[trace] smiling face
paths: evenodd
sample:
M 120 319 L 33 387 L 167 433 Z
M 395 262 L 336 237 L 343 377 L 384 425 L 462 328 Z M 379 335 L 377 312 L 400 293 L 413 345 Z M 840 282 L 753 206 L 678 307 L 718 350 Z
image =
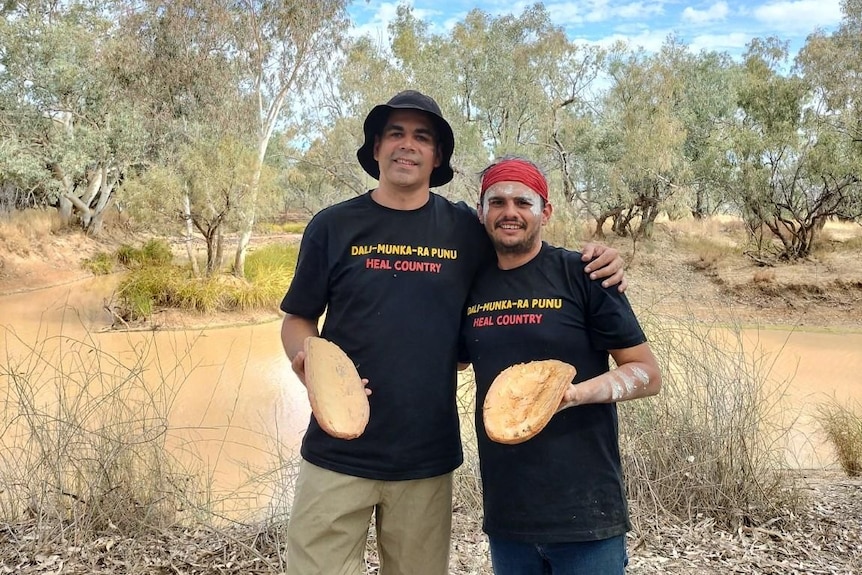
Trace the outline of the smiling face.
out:
M 541 196 L 523 183 L 512 181 L 503 181 L 494 184 L 485 191 L 479 210 L 479 217 L 492 241 L 499 256 L 531 256 L 541 248 L 541 228 L 548 220 L 552 212 L 551 204 L 543 201 Z
M 392 110 L 381 133 L 375 140 L 374 157 L 379 164 L 380 172 L 379 182 L 380 188 L 390 191 L 399 191 L 428 190 L 432 171 L 440 164 L 440 155 L 438 151 L 433 122 L 426 113 L 413 110 Z

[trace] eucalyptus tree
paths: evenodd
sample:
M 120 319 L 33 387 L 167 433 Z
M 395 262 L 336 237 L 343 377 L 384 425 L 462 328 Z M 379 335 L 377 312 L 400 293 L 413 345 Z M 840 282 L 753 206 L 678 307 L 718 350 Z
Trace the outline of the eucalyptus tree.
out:
M 552 97 L 556 96 L 563 100 L 562 89 L 552 95 L 548 91 L 559 86 L 558 78 L 553 75 L 559 71 L 558 61 L 566 54 L 569 47 L 564 31 L 553 23 L 547 10 L 539 3 L 516 15 L 490 16 L 478 10 L 471 11 L 462 25 L 454 27 L 450 42 L 453 46 L 461 39 L 473 37 L 467 50 L 459 50 L 464 62 L 453 62 L 451 74 L 456 77 L 463 96 L 462 109 L 471 122 L 476 123 L 487 151 L 493 156 L 508 153 L 524 153 L 541 162 L 547 161 L 550 152 L 544 144 L 553 125 Z
M 826 218 L 851 211 L 858 217 L 859 179 L 858 149 L 851 136 L 838 127 L 844 123 L 835 121 L 836 111 L 824 107 L 828 99 L 814 94 L 824 94 L 823 88 L 794 73 L 784 75 L 779 72 L 787 60 L 786 43 L 771 39 L 753 41 L 745 56 L 745 82 L 739 93 L 740 114 L 734 135 L 732 153 L 736 193 L 759 257 L 765 253 L 787 259 L 803 258 L 810 253 L 818 232 Z
M 849 220 L 859 220 L 862 216 L 862 101 L 859 96 L 862 91 L 862 0 L 846 0 L 842 3 L 843 19 L 837 30 L 830 35 L 820 32 L 811 35 L 797 58 L 797 66 L 814 90 L 813 102 L 806 110 L 806 121 L 818 135 L 811 176 L 818 181 L 821 221 L 833 216 Z
M 569 165 L 565 146 L 559 139 L 563 123 L 582 110 L 585 88 L 595 76 L 596 51 L 575 48 L 561 27 L 554 25 L 548 11 L 540 4 L 536 4 L 517 15 L 492 16 L 478 9 L 470 11 L 463 21 L 456 23 L 448 34 L 434 37 L 425 43 L 422 60 L 434 76 L 428 80 L 434 86 L 458 139 L 454 160 L 457 174 L 452 186 L 457 188 L 456 197 L 477 199 L 477 175 L 495 155 L 518 154 L 528 156 L 548 170 L 550 179 L 557 183 L 565 181 L 564 174 Z M 411 45 L 417 44 L 413 33 Z M 402 49 L 397 54 L 408 52 Z
M 221 2 L 230 15 L 235 51 L 244 70 L 242 86 L 247 90 L 254 104 L 253 124 L 256 138 L 255 167 L 249 181 L 250 200 L 242 214 L 241 232 L 235 256 L 234 269 L 236 274 L 243 275 L 245 258 L 256 216 L 257 200 L 260 190 L 260 180 L 270 140 L 276 128 L 291 121 L 307 103 L 305 98 L 321 78 L 320 72 L 327 69 L 326 65 L 339 48 L 344 31 L 347 27 L 346 0 L 317 0 L 310 2 L 303 0 L 211 0 Z
M 479 79 L 471 62 L 474 57 L 481 56 L 488 38 L 471 28 L 465 34 L 465 26 L 482 14 L 475 9 L 468 14 L 464 23 L 456 23 L 452 31 L 440 34 L 431 33 L 427 22 L 417 19 L 409 6 L 401 5 L 388 30 L 394 67 L 404 82 L 401 88 L 416 88 L 434 98 L 453 129 L 456 144 L 451 162 L 454 172 L 454 180 L 436 192 L 455 200 L 477 199 L 476 181 L 478 173 L 488 162 L 489 157 L 482 130 L 471 113 L 475 111 L 471 104 L 472 90 Z
M 683 85 L 666 53 L 650 55 L 641 50 L 614 59 L 607 68 L 612 82 L 602 106 L 601 122 L 605 125 L 609 193 L 598 199 L 599 205 L 594 211 L 598 232 L 606 218 L 612 218 L 614 232 L 635 238 L 651 236 L 653 223 L 661 210 L 666 208 L 674 196 L 686 193 L 691 180 L 690 168 L 684 154 L 686 135 L 685 127 L 677 114 L 677 103 L 681 97 Z M 665 46 L 662 53 L 674 48 Z
M 6 4 L 2 32 L 4 41 L 0 56 L 0 89 L 4 103 L 2 126 L 10 144 L 0 149 L 0 164 L 13 168 L 6 174 L 17 174 L 20 179 L 16 185 L 27 187 L 38 198 L 37 203 L 57 206 L 63 219 L 69 222 L 75 214 L 87 233 L 99 234 L 105 213 L 112 203 L 117 184 L 129 167 L 138 161 L 144 150 L 144 134 L 140 127 L 141 113 L 133 103 L 122 97 L 110 56 L 116 44 L 117 27 L 111 5 L 93 1 L 45 2 L 34 0 Z M 6 154 L 24 155 L 17 159 Z
M 128 4 L 120 16 L 122 40 L 113 54 L 119 81 L 127 98 L 135 102 L 145 113 L 142 123 L 149 143 L 146 156 L 136 170 L 126 178 L 121 193 L 124 204 L 137 209 L 134 215 L 138 221 L 157 223 L 160 228 L 180 228 L 193 270 L 199 276 L 193 245 L 195 235 L 201 234 L 212 252 L 214 232 L 210 231 L 211 224 L 201 225 L 202 214 L 223 213 L 223 208 L 211 203 L 222 198 L 212 194 L 192 194 L 193 187 L 182 183 L 182 161 L 196 145 L 205 146 L 207 142 L 230 141 L 253 150 L 255 141 L 250 119 L 253 108 L 249 97 L 241 91 L 237 60 L 231 46 L 230 20 L 224 14 L 196 0 L 146 0 L 133 6 Z M 210 219 L 219 223 L 218 234 L 235 231 L 238 221 L 236 213 Z M 238 212 L 243 204 L 239 196 L 227 203 L 232 212 Z M 238 186 L 225 185 L 224 189 L 239 193 Z M 220 255 L 215 261 L 209 253 L 208 264 L 221 260 Z
M 686 136 L 683 151 L 691 169 L 690 198 L 680 198 L 676 216 L 688 211 L 696 218 L 703 218 L 729 206 L 730 168 L 726 152 L 729 145 L 729 131 L 736 113 L 736 96 L 740 75 L 740 68 L 726 53 L 708 52 L 693 53 L 686 49 L 677 49 L 666 52 L 682 85 L 675 115 L 682 123 Z
M 358 164 L 356 152 L 363 142 L 363 121 L 369 110 L 408 86 L 404 73 L 395 66 L 387 44 L 382 44 L 367 37 L 345 39 L 342 52 L 329 62 L 326 69 L 327 81 L 319 84 L 314 91 L 313 103 L 302 110 L 302 131 L 290 137 L 279 137 L 270 157 L 281 169 L 280 186 L 293 209 L 311 215 L 327 205 L 364 193 L 373 183 Z
M 209 276 L 220 271 L 224 258 L 225 232 L 236 229 L 241 213 L 241 206 L 249 201 L 251 175 L 256 168 L 254 152 L 244 142 L 226 136 L 216 140 L 203 135 L 178 148 L 176 160 L 170 164 L 153 166 L 127 185 L 131 202 L 138 213 L 145 214 L 148 220 L 161 225 L 186 220 L 205 241 L 206 249 L 205 275 Z M 265 169 L 259 184 L 265 188 L 271 185 L 272 177 L 269 170 Z

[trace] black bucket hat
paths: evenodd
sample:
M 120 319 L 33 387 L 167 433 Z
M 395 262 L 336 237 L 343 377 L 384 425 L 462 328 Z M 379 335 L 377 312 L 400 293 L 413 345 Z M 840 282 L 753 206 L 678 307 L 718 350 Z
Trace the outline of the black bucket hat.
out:
M 374 107 L 365 119 L 364 126 L 365 143 L 357 150 L 357 159 L 367 174 L 375 179 L 379 179 L 380 173 L 378 162 L 374 158 L 374 137 L 380 135 L 391 111 L 398 109 L 409 109 L 428 113 L 435 125 L 437 142 L 442 153 L 440 165 L 433 170 L 430 176 L 430 187 L 437 187 L 447 184 L 453 177 L 453 170 L 449 164 L 454 150 L 454 135 L 451 127 L 443 117 L 439 106 L 432 98 L 414 90 L 407 90 L 399 93 L 392 98 L 385 104 Z

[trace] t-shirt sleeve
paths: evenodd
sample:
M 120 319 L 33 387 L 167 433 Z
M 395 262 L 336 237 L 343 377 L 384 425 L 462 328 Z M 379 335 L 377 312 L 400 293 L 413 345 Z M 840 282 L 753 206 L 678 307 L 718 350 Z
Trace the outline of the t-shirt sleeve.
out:
M 588 321 L 591 341 L 595 349 L 607 350 L 633 347 L 646 341 L 646 337 L 625 294 L 619 293 L 616 286 L 603 288 L 600 281 L 591 280 L 588 275 L 583 271 L 584 263 L 579 261 L 580 254 L 577 254 L 578 260 L 570 269 L 575 269 L 574 273 L 581 276 L 571 279 L 584 283 L 584 292 L 587 298 Z
M 298 258 L 294 276 L 289 288 L 280 305 L 281 310 L 287 313 L 307 318 L 316 319 L 323 314 L 328 300 L 329 268 L 327 249 L 328 243 L 328 236 L 327 229 L 319 216 L 312 219 L 303 234 Z

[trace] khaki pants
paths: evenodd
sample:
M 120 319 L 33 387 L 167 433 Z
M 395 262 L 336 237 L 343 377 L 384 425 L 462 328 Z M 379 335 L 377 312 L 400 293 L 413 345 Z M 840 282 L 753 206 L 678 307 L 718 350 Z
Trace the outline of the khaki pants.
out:
M 365 572 L 364 553 L 371 514 L 375 512 L 380 575 L 447 575 L 452 513 L 452 474 L 426 479 L 402 481 L 384 481 L 363 479 L 326 470 L 302 460 L 288 526 L 287 549 L 288 575 L 359 575 Z

